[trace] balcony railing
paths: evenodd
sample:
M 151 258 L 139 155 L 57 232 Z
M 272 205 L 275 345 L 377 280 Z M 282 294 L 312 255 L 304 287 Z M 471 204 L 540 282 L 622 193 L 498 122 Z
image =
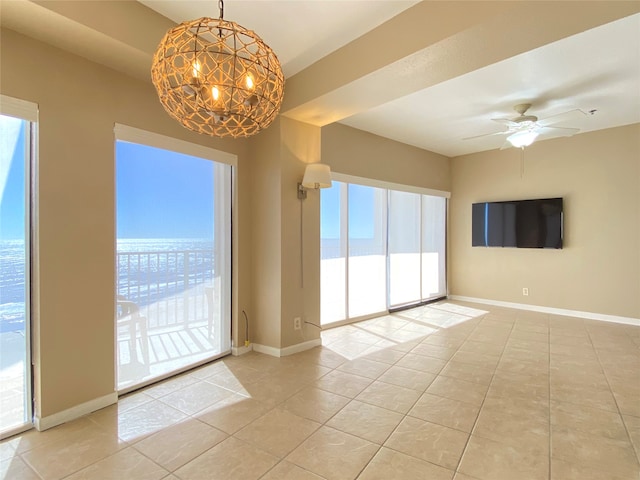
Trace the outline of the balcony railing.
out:
M 214 252 L 210 250 L 184 250 L 172 251 L 117 252 L 117 293 L 120 298 L 134 302 L 140 309 L 140 313 L 148 319 L 149 328 L 172 327 L 207 320 L 209 316 L 207 301 L 207 290 L 214 287 Z

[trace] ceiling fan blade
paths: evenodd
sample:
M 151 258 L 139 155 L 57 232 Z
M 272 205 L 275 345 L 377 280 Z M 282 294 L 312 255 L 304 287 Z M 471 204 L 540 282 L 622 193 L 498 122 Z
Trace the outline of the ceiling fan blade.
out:
M 498 132 L 483 134 L 464 138 L 461 140 L 467 140 L 485 137 L 500 135 L 505 135 L 513 132 L 506 130 L 506 131 L 502 131 Z
M 579 109 L 573 110 L 561 113 L 542 119 L 537 122 L 539 125 L 544 127 L 557 124 L 558 123 L 576 121 L 587 116 L 585 112 Z
M 555 137 L 566 137 L 574 135 L 580 131 L 580 129 L 576 128 L 559 127 L 551 126 L 544 126 L 539 130 L 541 136 L 548 136 L 552 135 Z
M 511 128 L 516 128 L 520 125 L 518 123 L 513 121 L 513 120 L 506 118 L 495 118 L 490 120 L 492 120 L 492 121 L 506 125 Z

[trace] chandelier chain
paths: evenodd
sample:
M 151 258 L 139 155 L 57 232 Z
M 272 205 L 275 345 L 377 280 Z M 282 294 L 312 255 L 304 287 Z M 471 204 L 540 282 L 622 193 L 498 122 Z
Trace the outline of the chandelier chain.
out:
M 224 4 L 223 0 L 219 0 L 218 3 L 219 13 L 220 17 L 219 17 L 221 20 L 224 19 Z

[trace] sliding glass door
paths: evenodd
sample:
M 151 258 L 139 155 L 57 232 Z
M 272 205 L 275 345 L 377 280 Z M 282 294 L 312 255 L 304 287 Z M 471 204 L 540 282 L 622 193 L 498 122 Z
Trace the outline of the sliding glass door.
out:
M 117 164 L 117 316 L 116 320 L 117 342 L 118 390 L 126 390 L 229 352 L 230 348 L 231 218 L 231 194 L 232 166 L 223 163 L 132 142 L 118 141 L 116 146 Z
M 421 224 L 420 220 L 421 206 L 421 195 L 413 193 L 390 190 L 389 195 L 389 307 L 407 304 L 421 302 Z
M 348 189 L 348 318 L 360 317 L 386 311 L 386 216 L 387 212 L 386 193 L 384 189 L 352 184 L 345 185 Z
M 384 312 L 390 309 L 419 303 L 446 295 L 446 197 L 360 184 L 333 181 L 333 187 L 321 191 L 321 324 L 326 324 L 364 317 Z
M 0 114 L 0 325 L 0 438 L 16 433 L 32 425 L 32 412 L 30 341 L 30 189 L 31 169 L 33 161 L 36 108 L 33 104 L 31 120 L 21 118 L 20 108 L 8 115 Z M 16 106 L 11 100 L 3 97 L 2 106 L 4 111 L 7 106 Z M 17 107 L 25 106 L 18 102 Z M 30 112 L 28 107 L 24 113 Z

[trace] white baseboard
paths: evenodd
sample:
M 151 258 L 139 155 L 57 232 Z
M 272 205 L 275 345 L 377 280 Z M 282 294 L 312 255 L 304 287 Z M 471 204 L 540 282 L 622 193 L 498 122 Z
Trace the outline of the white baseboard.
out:
M 253 350 L 253 344 L 249 344 L 248 346 L 232 347 L 231 351 L 233 356 L 239 356 L 249 352 Z
M 68 422 L 113 404 L 117 404 L 118 398 L 117 391 L 109 394 L 89 401 L 75 406 L 66 410 L 44 417 L 35 416 L 34 421 L 34 426 L 39 432 Z
M 640 318 L 627 317 L 596 313 L 556 308 L 533 305 L 508 302 L 455 295 L 449 295 L 448 299 L 474 303 L 485 304 L 517 309 L 533 311 L 558 315 L 575 317 L 593 320 L 632 325 L 636 326 L 640 326 Z
M 281 357 L 290 355 L 304 351 L 322 345 L 322 341 L 320 338 L 311 340 L 280 349 L 268 346 L 253 343 L 253 350 L 265 354 L 276 357 Z

